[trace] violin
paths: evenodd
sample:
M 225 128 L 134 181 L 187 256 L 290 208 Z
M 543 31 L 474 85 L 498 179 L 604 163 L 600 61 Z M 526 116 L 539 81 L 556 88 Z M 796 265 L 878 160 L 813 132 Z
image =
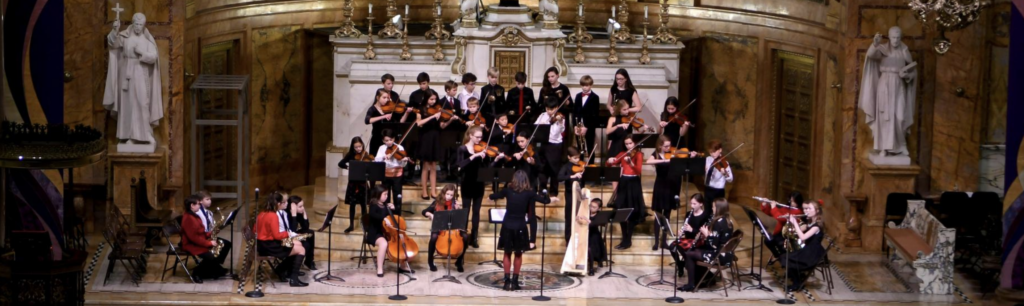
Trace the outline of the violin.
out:
M 519 153 L 523 153 L 522 157 L 523 159 L 530 158 L 534 157 L 535 153 L 533 147 L 528 145 L 527 145 L 526 149 L 525 149 Z
M 369 154 L 366 150 L 363 150 L 362 154 L 359 154 L 356 159 L 356 161 L 369 162 L 375 161 L 374 160 L 374 156 Z
M 691 151 L 687 148 L 680 148 L 672 147 L 667 155 L 671 158 L 690 158 Z M 696 152 L 696 155 L 693 157 L 697 157 L 701 158 L 705 157 L 705 153 L 701 152 Z
M 468 116 L 467 120 L 475 125 L 477 125 L 482 126 L 486 128 L 486 120 L 480 112 L 478 110 L 478 112 L 470 114 Z
M 678 125 L 683 126 L 688 125 L 688 117 L 680 112 L 678 112 L 670 116 L 668 122 L 677 124 Z
M 719 161 L 714 164 L 714 167 L 720 171 L 723 172 L 729 167 L 729 164 L 726 158 L 721 158 Z
M 388 242 L 388 249 L 386 254 L 388 258 L 400 264 L 412 260 L 419 252 L 417 243 L 412 238 L 407 236 L 407 227 L 405 219 L 401 216 L 395 215 L 391 215 L 384 218 L 383 223 L 386 238 Z M 400 253 L 404 250 L 404 254 Z
M 439 103 L 436 103 L 432 106 L 430 106 L 426 107 L 426 112 L 428 116 L 432 116 L 443 110 L 443 106 Z
M 408 156 L 406 151 L 404 150 L 399 150 L 399 146 L 397 145 L 392 145 L 386 149 L 386 154 L 391 157 L 400 160 L 405 158 Z
M 389 101 L 381 107 L 382 112 L 386 114 L 394 113 L 403 114 L 408 110 L 408 106 L 406 102 L 400 102 Z
M 438 233 L 438 238 L 435 243 L 435 248 L 439 255 L 450 258 L 454 258 L 458 257 L 463 253 L 465 246 L 460 234 L 459 235 L 460 230 L 443 230 Z M 437 204 L 437 211 L 445 211 L 443 203 L 443 198 L 439 198 Z M 451 209 L 455 210 L 459 209 L 457 202 L 453 201 Z
M 559 121 L 563 119 L 564 119 L 564 117 L 560 112 L 556 112 L 554 116 L 549 116 L 549 120 L 550 118 L 549 124 L 554 124 Z
M 587 166 L 588 165 L 582 160 L 572 165 L 571 168 L 572 172 L 575 174 L 583 172 Z

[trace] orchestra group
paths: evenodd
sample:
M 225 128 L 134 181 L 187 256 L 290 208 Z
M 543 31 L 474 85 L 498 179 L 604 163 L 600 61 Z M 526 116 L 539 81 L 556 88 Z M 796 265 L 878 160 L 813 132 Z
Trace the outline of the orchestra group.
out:
M 675 96 L 667 99 L 658 122 L 648 126 L 638 115 L 645 106 L 625 69 L 617 70 L 606 100 L 610 118 L 601 123 L 601 98 L 594 90 L 592 76 L 580 77 L 581 92 L 572 95 L 554 66 L 545 71 L 540 90 L 529 88 L 525 72 L 515 74 L 515 86 L 507 90 L 498 84 L 499 70 L 493 67 L 486 71 L 487 83 L 476 92 L 477 77 L 472 73 L 463 74 L 461 84 L 447 80 L 442 94 L 430 89 L 430 75 L 421 72 L 417 77 L 418 87 L 405 102 L 393 89 L 395 78 L 385 73 L 363 120 L 372 130 L 368 145 L 361 137 L 352 137 L 349 149 L 337 166 L 347 170 L 355 162 L 383 163 L 386 177 L 379 181 L 348 181 L 344 202 L 349 205 L 349 223 L 345 233 L 354 231 L 356 205 L 360 207 L 364 243 L 376 247 L 376 275 L 385 276 L 385 258 L 400 263 L 396 273 L 416 273 L 408 263 L 416 242 L 405 236 L 401 194 L 404 182 L 412 176 L 417 162 L 421 171 L 419 197 L 431 203 L 420 214 L 431 221 L 438 212 L 466 209 L 468 217 L 466 231 L 432 231 L 426 256 L 429 269 L 436 272 L 435 253 L 454 260 L 457 271 L 462 273 L 466 247 L 479 248 L 481 209 L 487 182 L 478 177 L 480 168 L 514 168 L 512 178 L 502 186 L 492 182 L 489 200 L 504 199 L 506 210 L 496 246 L 504 253 L 504 290 L 518 291 L 523 253 L 538 248 L 536 204 L 565 203 L 565 239 L 568 244 L 575 228 L 590 229 L 582 239 L 590 241 L 588 249 L 578 251 L 589 275 L 608 261 L 602 227 L 590 224 L 605 202 L 614 209 L 633 209 L 619 225 L 621 238 L 616 250 L 631 249 L 635 229 L 650 216 L 641 185 L 644 164 L 653 166 L 656 173 L 650 209 L 667 219 L 675 209 L 686 209 L 685 220 L 675 233 L 656 228 L 652 250 L 667 249 L 676 262 L 677 273 L 687 281 L 677 290 L 688 291 L 715 284 L 714 276 L 698 284 L 706 269 L 697 262 L 729 264 L 735 256 L 721 251 L 738 229 L 731 216 L 725 188 L 735 178 L 720 141 L 709 141 L 703 153 L 685 148 L 683 138 L 693 126 L 684 112 L 685 108 Z M 787 205 L 764 199 L 760 210 L 777 220 L 768 247 L 775 261 L 788 270 L 791 291 L 802 287 L 807 274 L 823 256 L 820 202 L 805 202 L 800 192 L 793 192 Z M 302 264 L 314 271 L 311 234 L 301 198 L 276 192 L 266 198 L 256 225 L 258 254 L 284 259 L 275 272 L 292 286 L 308 286 L 299 279 Z M 230 249 L 229 241 L 211 240 L 212 217 L 203 205 L 210 199 L 200 194 L 186 200 L 183 222 L 183 249 L 203 259 L 195 278 L 216 278 L 224 275 L 224 250 L 215 258 L 210 250 L 219 243 Z M 611 182 L 610 199 L 575 199 L 574 186 L 582 186 L 585 169 L 595 165 L 620 168 L 619 180 Z M 684 178 L 669 175 L 669 161 L 681 158 L 704 158 L 704 192 L 690 195 L 683 208 L 679 197 Z M 645 158 L 640 149 L 649 136 L 655 139 L 653 156 Z M 455 178 L 458 183 L 437 187 L 439 173 Z M 586 206 L 585 214 L 574 216 L 576 200 Z M 412 129 L 417 129 L 417 140 L 405 142 Z M 595 151 L 603 152 L 599 163 Z M 595 135 L 602 128 L 604 136 Z

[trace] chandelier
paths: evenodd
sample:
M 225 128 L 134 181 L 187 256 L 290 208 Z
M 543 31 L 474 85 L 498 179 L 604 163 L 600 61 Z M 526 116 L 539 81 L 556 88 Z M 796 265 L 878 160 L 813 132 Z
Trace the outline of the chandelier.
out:
M 987 5 L 987 1 L 977 0 L 910 0 L 909 5 L 911 9 L 915 11 L 915 17 L 926 25 L 935 24 L 940 36 L 933 41 L 933 45 L 936 52 L 940 54 L 945 54 L 951 46 L 951 42 L 943 35 L 947 31 L 954 31 L 962 29 L 972 24 L 979 18 L 981 8 Z

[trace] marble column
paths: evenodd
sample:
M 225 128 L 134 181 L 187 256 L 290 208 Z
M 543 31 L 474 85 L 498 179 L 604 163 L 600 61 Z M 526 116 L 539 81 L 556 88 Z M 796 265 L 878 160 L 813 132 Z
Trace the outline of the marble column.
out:
M 886 165 L 876 165 L 867 160 L 864 162 L 867 173 L 864 178 L 863 193 L 867 198 L 867 205 L 861 218 L 861 239 L 864 249 L 868 251 L 880 251 L 882 244 L 882 230 L 884 226 L 886 202 L 887 196 L 891 193 L 914 193 L 915 181 L 921 170 L 917 165 L 902 166 Z

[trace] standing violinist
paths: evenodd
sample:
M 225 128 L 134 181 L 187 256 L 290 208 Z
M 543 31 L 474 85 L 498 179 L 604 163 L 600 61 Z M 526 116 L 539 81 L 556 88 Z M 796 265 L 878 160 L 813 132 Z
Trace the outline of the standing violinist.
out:
M 499 113 L 495 118 L 495 124 L 496 126 L 490 133 L 488 146 L 497 146 L 500 151 L 505 153 L 505 155 L 509 156 L 514 153 L 514 140 L 515 142 L 514 132 L 515 128 L 511 126 L 508 120 L 508 114 L 504 113 Z
M 566 193 L 564 196 L 564 202 L 566 206 L 564 210 L 565 222 L 565 239 L 568 243 L 572 233 L 572 226 L 571 221 L 574 220 L 572 208 L 569 206 L 574 204 L 573 197 L 572 186 L 573 182 L 582 182 L 583 171 L 575 172 L 573 168 L 583 169 L 581 161 L 581 153 L 574 147 L 570 146 L 567 150 L 568 163 L 564 164 L 558 173 L 558 181 L 565 181 Z
M 399 115 L 394 114 L 391 96 L 385 89 L 380 89 L 376 91 L 375 101 L 376 103 L 369 108 L 364 119 L 364 124 L 371 125 L 372 127 L 371 133 L 370 148 L 376 148 L 383 144 L 382 137 L 382 132 L 385 128 L 386 123 L 404 122 L 407 118 L 409 112 Z
M 521 130 L 515 139 L 515 145 L 512 153 L 504 164 L 504 168 L 510 168 L 523 171 L 527 173 L 529 178 L 535 177 L 536 169 L 536 160 L 530 152 L 533 152 L 530 143 L 530 132 L 526 130 Z M 532 179 L 529 184 L 534 184 Z
M 442 141 L 441 145 L 446 149 L 442 158 L 441 171 L 446 174 L 447 179 L 451 180 L 454 178 L 457 171 L 453 166 L 455 153 L 456 141 L 453 140 L 461 139 L 466 127 L 460 124 L 447 128 L 442 131 Z M 456 120 L 460 120 L 463 113 L 460 102 L 458 98 L 459 86 L 457 82 L 450 80 L 445 82 L 444 89 L 445 93 L 439 102 L 443 110 L 447 110 L 452 112 L 457 116 L 453 116 L 447 121 Z
M 424 217 L 434 220 L 434 214 L 439 211 L 447 211 L 463 209 L 456 200 L 457 196 L 456 185 L 452 184 L 446 184 L 441 191 L 442 196 L 436 199 L 432 204 L 427 206 L 421 213 Z M 427 260 L 430 271 L 437 271 L 434 261 L 434 255 L 437 250 L 436 245 L 440 232 L 432 232 L 430 238 L 428 248 L 428 255 Z M 463 250 L 452 250 L 442 250 L 445 252 L 452 252 L 459 251 L 460 254 L 455 263 L 458 272 L 464 272 L 463 266 L 464 258 L 466 252 Z M 463 239 L 463 246 L 465 245 L 466 235 L 464 231 L 459 231 L 460 237 L 450 237 L 451 239 Z
M 384 144 L 380 146 L 374 159 L 375 162 L 385 162 L 385 179 L 382 185 L 389 190 L 395 206 L 399 209 L 395 210 L 401 213 L 402 199 L 397 196 L 402 194 L 402 177 L 405 166 L 410 159 L 406 156 L 399 155 L 406 155 L 405 149 L 399 144 L 395 144 L 395 133 L 389 129 L 385 129 L 382 134 Z
M 616 156 L 625 149 L 624 143 L 627 136 L 631 134 L 634 129 L 629 122 L 632 112 L 626 100 L 615 100 L 614 104 L 608 104 L 611 115 L 606 126 L 605 130 L 608 140 L 606 156 Z M 612 191 L 617 189 L 617 182 L 612 182 Z M 640 129 L 647 129 L 645 125 Z
M 466 104 L 467 108 L 466 114 L 462 116 L 465 123 L 467 129 L 470 129 L 474 127 L 481 127 L 483 130 L 488 131 L 490 130 L 490 126 L 487 121 L 486 117 L 480 111 L 480 102 L 476 97 L 472 97 L 468 99 Z
M 505 103 L 505 90 L 498 82 L 500 72 L 497 67 L 490 67 L 487 71 L 487 75 L 488 84 L 483 86 L 481 89 L 481 99 L 483 100 L 484 108 L 483 112 L 493 119 L 495 117 L 500 113 L 505 113 L 506 106 Z
M 661 121 L 659 124 L 661 130 L 660 133 L 668 138 L 671 142 L 671 147 L 678 148 L 683 147 L 680 143 L 681 137 L 685 136 L 690 126 L 690 123 L 687 117 L 681 113 L 680 102 L 676 97 L 673 96 L 666 99 L 664 109 L 661 115 Z
M 732 182 L 734 178 L 732 172 L 731 168 L 726 160 L 722 156 L 723 151 L 721 142 L 717 140 L 711 140 L 708 145 L 709 155 L 706 159 L 705 172 L 706 170 L 705 193 L 705 198 L 709 199 L 726 198 L 725 186 L 727 182 Z
M 358 204 L 360 208 L 362 216 L 366 214 L 366 194 L 368 187 L 365 181 L 356 181 L 350 179 L 346 188 L 345 203 L 349 205 L 349 216 L 350 224 L 343 232 L 348 233 L 354 229 L 355 209 Z M 360 136 L 356 136 L 352 138 L 349 148 L 349 151 L 345 154 L 344 158 L 338 163 L 338 167 L 342 169 L 348 169 L 350 161 L 365 161 L 375 159 L 365 148 L 365 144 Z
M 627 136 L 624 140 L 626 151 L 618 153 L 615 157 L 609 158 L 607 164 L 611 166 L 617 166 L 621 167 L 621 175 L 619 181 L 618 187 L 615 192 L 614 205 L 615 209 L 621 209 L 632 208 L 632 212 L 629 215 L 628 219 L 620 224 L 622 235 L 622 240 L 619 245 L 614 247 L 618 250 L 624 250 L 630 248 L 632 243 L 632 238 L 636 226 L 645 220 L 647 214 L 642 191 L 641 180 L 643 157 L 643 153 L 633 148 L 637 145 L 631 136 Z
M 416 123 L 420 130 L 420 145 L 417 152 L 417 157 L 421 163 L 421 199 L 426 200 L 437 197 L 436 191 L 437 169 L 438 162 L 443 158 L 444 148 L 440 142 L 440 135 L 442 130 L 448 127 L 453 120 L 441 121 L 442 112 L 440 110 L 441 106 L 438 102 L 438 96 L 436 92 L 430 91 L 421 110 L 417 115 L 417 119 Z M 430 112 L 435 112 L 431 116 Z
M 478 180 L 478 174 L 479 170 L 484 164 L 487 157 L 485 148 L 478 150 L 474 147 L 481 145 L 483 141 L 483 129 L 479 126 L 474 126 L 467 131 L 465 144 L 459 147 L 456 155 L 457 159 L 457 164 L 460 170 L 461 176 L 462 202 L 466 207 L 470 208 L 472 230 L 469 239 L 469 244 L 475 248 L 479 248 L 477 241 L 479 230 L 480 213 L 484 189 L 484 184 Z
M 388 202 L 388 194 L 386 190 L 383 186 L 377 186 L 370 190 L 371 198 L 369 202 L 368 226 L 365 230 L 365 238 L 363 242 L 367 244 L 375 245 L 377 249 L 376 266 L 377 277 L 382 278 L 384 275 L 384 265 L 389 247 L 389 242 L 386 236 L 383 221 L 391 215 L 397 215 L 400 210 L 392 203 Z M 404 260 L 405 266 L 398 269 L 398 273 L 412 274 L 414 272 L 409 265 L 409 260 Z M 399 256 L 405 252 L 399 251 Z M 388 211 L 393 212 L 389 215 Z M 390 223 L 395 225 L 395 222 Z
M 676 197 L 680 194 L 681 184 L 681 177 L 669 175 L 669 165 L 672 157 L 671 150 L 671 143 L 670 138 L 666 135 L 661 135 L 658 139 L 654 154 L 647 159 L 646 163 L 654 165 L 656 173 L 652 198 L 652 209 L 656 212 L 661 214 L 666 218 L 670 218 L 671 212 L 679 207 Z M 664 247 L 664 239 L 667 234 L 662 232 L 663 228 L 654 230 L 655 243 L 652 249 L 656 251 L 660 246 Z M 695 156 L 696 152 L 690 152 L 689 158 Z
M 534 125 L 549 125 L 550 128 L 547 141 L 542 144 L 539 159 L 540 163 L 539 182 L 539 189 L 549 189 L 551 196 L 558 197 L 558 190 L 557 173 L 561 169 L 563 146 L 563 133 L 566 128 L 564 115 L 559 110 L 559 100 L 552 98 L 545 100 L 546 111 L 538 116 Z

